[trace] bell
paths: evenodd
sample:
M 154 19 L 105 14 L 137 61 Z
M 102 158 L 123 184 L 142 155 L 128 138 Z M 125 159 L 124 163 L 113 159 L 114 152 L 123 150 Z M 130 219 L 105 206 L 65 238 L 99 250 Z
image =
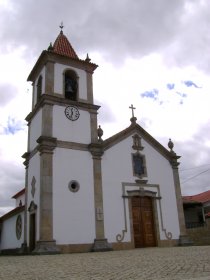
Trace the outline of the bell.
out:
M 73 87 L 72 89 L 71 81 L 70 80 L 66 82 L 66 92 L 73 92 Z

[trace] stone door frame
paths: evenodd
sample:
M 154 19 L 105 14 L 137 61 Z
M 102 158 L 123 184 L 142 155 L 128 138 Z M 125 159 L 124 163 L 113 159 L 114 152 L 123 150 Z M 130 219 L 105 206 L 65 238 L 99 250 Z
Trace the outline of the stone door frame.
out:
M 157 246 L 161 246 L 162 241 L 160 239 L 160 231 L 164 232 L 166 239 L 167 243 L 171 244 L 172 238 L 172 233 L 167 231 L 164 225 L 162 210 L 162 205 L 160 191 L 160 186 L 157 184 L 153 184 L 139 183 L 122 182 L 122 201 L 123 205 L 124 223 L 124 227 L 121 232 L 116 235 L 116 242 L 123 242 L 125 236 L 128 232 L 128 227 L 130 228 L 131 238 L 131 242 L 134 249 L 133 226 L 132 216 L 131 197 L 134 196 L 148 196 L 152 197 L 153 207 L 154 229 L 155 227 L 156 242 Z

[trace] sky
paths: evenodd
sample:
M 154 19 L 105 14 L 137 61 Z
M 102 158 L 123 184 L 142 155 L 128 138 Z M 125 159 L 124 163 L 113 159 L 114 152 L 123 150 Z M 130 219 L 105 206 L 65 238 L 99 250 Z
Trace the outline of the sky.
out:
M 210 190 L 210 158 L 209 154 L 210 144 L 210 109 L 210 0 L 178 0 L 174 1 L 162 0 L 114 0 L 110 1 L 102 0 L 26 0 L 0 0 L 0 144 L 0 216 L 13 208 L 15 202 L 11 197 L 24 187 L 25 173 L 22 156 L 27 150 L 27 125 L 25 118 L 31 110 L 32 93 L 31 84 L 27 82 L 28 75 L 42 51 L 48 48 L 50 42 L 54 42 L 60 31 L 59 26 L 63 21 L 64 27 L 64 32 L 80 58 L 85 59 L 87 52 L 92 62 L 99 65 L 94 74 L 93 80 L 95 104 L 100 105 L 98 121 L 104 131 L 103 140 L 130 125 L 131 111 L 129 107 L 132 103 L 136 109 L 134 113 L 138 123 L 163 145 L 166 149 L 170 137 L 174 144 L 174 151 L 181 156 L 179 167 L 182 195 L 191 195 Z

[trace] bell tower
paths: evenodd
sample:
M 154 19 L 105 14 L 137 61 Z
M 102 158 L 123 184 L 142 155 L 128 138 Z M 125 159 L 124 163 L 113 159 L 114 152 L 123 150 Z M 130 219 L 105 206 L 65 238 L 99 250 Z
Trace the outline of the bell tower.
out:
M 97 203 L 98 195 L 94 194 L 98 189 L 97 184 L 101 185 L 101 179 L 96 178 L 98 168 L 96 164 L 99 159 L 96 155 L 98 147 L 97 116 L 98 106 L 94 104 L 93 97 L 92 76 L 97 66 L 88 57 L 84 60 L 79 59 L 72 46 L 63 32 L 61 25 L 61 30 L 53 45 L 51 43 L 48 49 L 42 52 L 28 77 L 28 81 L 32 82 L 33 89 L 32 110 L 26 118 L 28 122 L 28 151 L 24 154 L 26 169 L 26 211 L 25 242 L 31 251 L 39 253 L 54 252 L 67 248 L 83 248 L 82 251 L 89 250 L 97 238 L 106 243 L 104 236 L 103 221 L 96 221 L 95 214 L 96 203 L 101 211 L 103 202 Z

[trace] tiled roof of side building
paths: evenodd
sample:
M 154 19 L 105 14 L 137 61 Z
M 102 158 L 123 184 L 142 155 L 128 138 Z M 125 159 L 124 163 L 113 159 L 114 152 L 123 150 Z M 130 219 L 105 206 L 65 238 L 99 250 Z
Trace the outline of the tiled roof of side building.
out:
M 52 52 L 69 57 L 75 59 L 79 59 L 79 58 L 76 53 L 72 46 L 65 35 L 64 36 L 63 31 L 60 31 L 60 33 L 56 39 L 53 45 L 53 47 Z
M 207 218 L 210 218 L 210 212 L 209 212 L 205 214 L 206 219 Z
M 207 191 L 196 195 L 188 196 L 183 196 L 183 202 L 199 202 L 204 203 L 210 201 L 210 190 Z
M 19 191 L 19 192 L 12 196 L 12 198 L 16 199 L 17 198 L 25 193 L 25 188 Z
M 25 206 L 23 205 L 21 206 L 19 206 L 13 209 L 2 216 L 0 218 L 0 222 L 1 222 L 10 218 L 17 214 L 19 214 L 19 213 L 24 211 L 25 210 Z

